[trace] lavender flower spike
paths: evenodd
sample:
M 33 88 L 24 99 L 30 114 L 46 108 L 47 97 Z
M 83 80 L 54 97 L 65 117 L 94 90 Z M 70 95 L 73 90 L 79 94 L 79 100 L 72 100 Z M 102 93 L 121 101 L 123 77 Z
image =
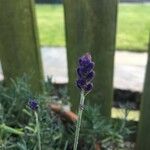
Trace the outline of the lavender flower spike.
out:
M 95 75 L 95 73 L 93 69 L 95 64 L 94 63 L 92 60 L 92 58 L 90 54 L 88 53 L 86 53 L 86 54 L 81 57 L 80 57 L 78 66 L 77 71 L 78 78 L 77 83 L 78 88 L 82 90 L 87 93 L 89 93 L 93 88 L 93 86 L 92 81 Z
M 80 130 L 81 123 L 82 117 L 82 112 L 83 112 L 85 96 L 93 89 L 93 86 L 92 81 L 95 75 L 95 72 L 93 70 L 95 64 L 94 63 L 92 60 L 91 54 L 87 53 L 86 54 L 81 57 L 80 57 L 78 66 L 77 71 L 78 78 L 77 83 L 76 81 L 78 87 L 81 91 L 80 101 L 78 115 L 77 125 L 76 126 L 75 137 L 73 150 L 77 150 L 78 143 Z
M 38 109 L 38 102 L 34 99 L 30 99 L 29 98 L 28 105 L 31 109 L 35 111 L 36 110 Z

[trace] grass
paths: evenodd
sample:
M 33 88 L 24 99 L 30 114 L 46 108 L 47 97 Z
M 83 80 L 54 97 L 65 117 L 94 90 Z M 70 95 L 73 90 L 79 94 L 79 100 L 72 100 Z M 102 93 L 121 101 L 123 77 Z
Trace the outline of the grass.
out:
M 148 39 L 150 28 L 150 16 L 149 18 L 150 10 L 150 5 L 148 4 L 120 4 L 119 7 L 117 31 L 117 49 L 124 50 L 134 50 L 145 51 L 147 48 Z M 37 17 L 40 36 L 41 45 L 44 46 L 65 46 L 65 38 L 64 25 L 63 6 L 61 5 L 36 5 L 37 11 Z
M 122 118 L 120 119 L 124 118 L 125 112 L 125 110 L 123 109 L 116 108 L 112 108 L 112 118 Z M 128 115 L 127 118 L 128 120 L 132 120 L 137 121 L 139 120 L 139 113 L 141 113 L 137 110 L 130 110 Z
M 144 4 L 129 4 L 131 5 L 126 4 L 122 5 L 119 6 L 118 23 L 117 42 L 117 49 L 138 50 L 147 50 L 149 31 L 150 33 L 150 15 L 149 17 L 150 11 L 150 5 Z
M 39 30 L 40 37 L 40 41 L 42 46 L 44 45 L 53 46 L 65 46 L 65 42 L 64 25 L 63 7 L 62 5 L 50 5 L 46 4 L 48 5 L 37 5 L 37 18 Z

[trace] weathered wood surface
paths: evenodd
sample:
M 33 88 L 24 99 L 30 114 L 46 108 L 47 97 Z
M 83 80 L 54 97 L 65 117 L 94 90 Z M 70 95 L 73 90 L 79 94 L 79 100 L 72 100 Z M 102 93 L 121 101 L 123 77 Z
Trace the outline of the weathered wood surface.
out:
M 5 78 L 5 82 L 7 85 L 10 81 L 10 78 L 14 78 L 22 76 L 24 73 L 31 77 L 31 82 L 33 90 L 38 91 L 40 91 L 42 87 L 43 74 L 42 69 L 40 54 L 38 37 L 37 32 L 36 20 L 35 15 L 34 4 L 33 0 L 10 0 L 6 2 L 6 0 L 1 0 L 0 3 L 0 58 L 2 65 L 3 71 Z
M 138 134 L 136 150 L 149 150 L 150 148 L 150 134 L 149 130 L 150 124 L 150 40 L 149 42 L 149 55 L 148 60 L 146 73 L 145 80 L 143 95 L 142 99 L 140 115 L 139 131 Z
M 112 86 L 114 57 L 115 45 L 116 26 L 117 10 L 117 0 L 78 0 L 74 1 L 68 0 L 64 0 L 65 21 L 66 23 L 66 39 L 68 63 L 69 83 L 69 89 L 68 87 L 71 102 L 74 110 L 77 110 L 79 103 L 79 91 L 75 88 L 75 84 L 76 76 L 75 69 L 77 65 L 78 58 L 86 52 L 90 52 L 96 65 L 95 64 L 95 68 L 96 76 L 94 82 L 94 88 L 92 92 L 88 95 L 86 99 L 92 104 L 96 104 L 101 106 L 102 113 L 106 116 L 110 116 L 111 110 L 111 105 L 113 94 Z

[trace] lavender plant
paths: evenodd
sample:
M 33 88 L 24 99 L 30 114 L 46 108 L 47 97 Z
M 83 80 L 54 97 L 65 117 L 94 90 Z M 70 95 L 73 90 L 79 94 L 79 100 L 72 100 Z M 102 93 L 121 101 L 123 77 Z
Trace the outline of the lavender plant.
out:
M 38 113 L 36 112 L 38 109 L 38 104 L 37 100 L 33 99 L 30 99 L 28 103 L 29 106 L 34 112 L 36 123 L 37 136 L 38 142 L 38 150 L 41 150 L 41 142 L 40 129 L 40 125 L 38 117 Z
M 47 94 L 50 90 L 49 88 L 44 94 L 33 96 L 37 99 L 29 99 L 29 97 L 33 97 L 32 91 L 29 90 L 30 85 L 28 85 L 26 81 L 22 80 L 18 80 L 18 82 L 14 81 L 13 85 L 9 88 L 4 86 L 0 84 L 0 149 L 5 149 L 18 150 L 16 149 L 28 150 L 39 149 L 38 135 L 39 132 L 40 138 L 41 146 L 43 150 L 71 150 L 73 145 L 73 140 L 74 124 L 67 122 L 63 122 L 59 115 L 50 110 L 47 105 L 52 99 Z M 108 120 L 104 118 L 100 112 L 101 108 L 100 106 L 96 106 L 92 107 L 87 104 L 83 112 L 82 123 L 80 129 L 80 141 L 81 141 L 78 145 L 78 149 L 86 150 L 89 149 L 95 149 L 95 145 L 98 144 L 104 149 L 109 149 L 113 146 L 114 149 L 119 149 L 126 144 L 122 145 L 129 136 L 129 135 L 133 133 L 133 127 L 127 125 L 125 120 L 127 117 L 123 118 L 123 120 L 118 120 L 116 123 L 116 119 Z M 79 71 L 78 80 L 82 79 L 81 77 L 85 79 L 86 76 L 82 76 L 82 75 L 79 69 L 83 67 L 79 64 L 77 71 Z M 84 97 L 88 94 L 91 90 L 89 91 L 84 91 Z M 79 87 L 82 92 L 84 86 L 82 87 L 79 83 Z M 37 125 L 39 122 L 40 130 L 37 131 Z M 123 147 L 124 150 L 132 149 Z M 35 117 L 35 112 L 39 115 Z M 20 115 L 22 119 L 17 119 Z M 92 80 L 86 84 L 92 83 Z M 90 72 L 94 70 L 92 68 Z M 37 120 L 34 118 L 39 118 Z M 28 121 L 23 121 L 26 119 Z
M 95 72 L 93 70 L 95 64 L 94 63 L 92 60 L 91 54 L 87 53 L 86 54 L 81 57 L 80 57 L 77 70 L 77 74 L 78 78 L 76 84 L 77 82 L 77 87 L 80 89 L 81 93 L 80 97 L 80 101 L 78 113 L 78 118 L 76 127 L 75 138 L 73 150 L 77 150 L 78 142 L 79 138 L 80 126 L 81 126 L 82 114 L 84 108 L 84 104 L 85 96 L 93 89 L 93 85 L 92 81 L 95 75 Z

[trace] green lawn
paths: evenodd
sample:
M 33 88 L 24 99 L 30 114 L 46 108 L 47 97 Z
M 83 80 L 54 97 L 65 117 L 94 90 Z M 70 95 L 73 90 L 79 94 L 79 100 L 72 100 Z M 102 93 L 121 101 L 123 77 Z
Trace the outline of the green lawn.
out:
M 111 112 L 112 112 L 111 116 L 113 117 L 111 118 L 121 118 L 121 119 L 125 117 L 125 110 L 124 109 L 116 108 L 113 107 Z M 127 119 L 130 120 L 138 121 L 139 120 L 139 116 L 140 112 L 137 110 L 130 110 L 128 114 Z
M 119 7 L 118 22 L 117 45 L 117 49 L 134 50 L 145 50 L 147 49 L 148 37 L 150 29 L 150 5 L 146 4 L 120 4 Z M 37 17 L 40 36 L 41 45 L 44 46 L 63 46 L 65 45 L 64 26 L 64 22 L 63 9 L 62 5 L 38 5 L 36 6 L 37 10 Z
M 123 5 L 123 4 L 119 6 L 118 24 L 117 43 L 117 48 L 120 49 L 126 49 L 131 50 L 129 49 L 138 50 L 146 50 L 147 48 L 148 38 L 150 30 L 150 5 L 139 4 L 135 4 L 127 5 L 129 4 Z

